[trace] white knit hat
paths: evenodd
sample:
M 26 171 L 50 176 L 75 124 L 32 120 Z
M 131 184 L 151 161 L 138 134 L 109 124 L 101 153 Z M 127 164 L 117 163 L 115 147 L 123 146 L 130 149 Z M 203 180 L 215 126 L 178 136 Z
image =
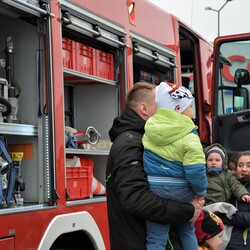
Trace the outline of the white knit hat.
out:
M 183 86 L 178 85 L 167 82 L 162 82 L 157 86 L 156 87 L 156 103 L 158 108 L 164 108 L 172 110 L 181 113 L 192 103 L 193 99 L 193 97 L 191 93 L 188 89 Z

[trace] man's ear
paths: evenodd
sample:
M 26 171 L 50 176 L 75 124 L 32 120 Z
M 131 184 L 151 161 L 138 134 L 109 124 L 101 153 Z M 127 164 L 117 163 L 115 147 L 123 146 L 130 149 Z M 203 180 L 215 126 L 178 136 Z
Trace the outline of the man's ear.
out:
M 139 106 L 139 110 L 141 114 L 140 116 L 142 116 L 144 118 L 148 117 L 148 107 L 146 103 L 141 103 Z

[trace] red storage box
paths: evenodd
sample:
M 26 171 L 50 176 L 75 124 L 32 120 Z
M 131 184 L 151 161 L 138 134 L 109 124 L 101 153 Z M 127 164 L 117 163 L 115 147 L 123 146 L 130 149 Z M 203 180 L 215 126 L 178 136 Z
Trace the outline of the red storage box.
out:
M 75 53 L 75 41 L 72 40 L 64 37 L 62 39 L 62 51 L 63 63 L 63 67 L 74 70 L 76 70 Z
M 92 75 L 95 75 L 95 70 L 96 72 L 95 65 L 95 49 L 89 46 L 76 42 L 76 60 L 77 70 L 84 73 Z
M 104 79 L 114 80 L 114 56 L 111 54 L 100 50 L 96 50 L 97 57 L 96 60 L 96 75 L 99 77 L 106 78 Z
M 93 168 L 94 164 L 93 160 L 85 158 L 80 158 L 81 166 L 82 167 L 66 167 L 67 190 L 69 195 L 68 201 L 69 200 L 74 200 L 79 199 L 88 198 L 93 196 L 91 188 L 92 187 L 93 173 Z

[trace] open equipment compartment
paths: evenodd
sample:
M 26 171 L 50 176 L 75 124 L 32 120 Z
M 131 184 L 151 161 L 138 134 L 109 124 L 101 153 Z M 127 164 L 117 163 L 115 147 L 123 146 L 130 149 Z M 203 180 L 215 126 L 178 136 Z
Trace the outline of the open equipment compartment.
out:
M 74 5 L 68 2 L 62 1 L 61 9 L 62 17 L 62 39 L 64 75 L 64 96 L 65 126 L 75 129 L 77 131 L 85 131 L 90 127 L 94 127 L 100 135 L 100 139 L 96 144 L 92 145 L 86 141 L 80 147 L 78 143 L 75 147 L 66 147 L 66 163 L 68 158 L 78 157 L 93 160 L 93 174 L 90 178 L 96 179 L 99 183 L 105 187 L 105 171 L 107 159 L 111 145 L 109 139 L 108 132 L 112 125 L 114 117 L 118 115 L 120 111 L 120 101 L 125 90 L 125 80 L 123 75 L 125 64 L 125 33 L 123 28 L 88 12 L 88 16 L 86 17 L 83 10 Z M 72 199 L 72 195 L 70 195 L 67 180 L 66 185 L 66 197 L 68 205 L 80 203 L 106 201 L 105 193 L 102 192 L 97 195 L 94 191 L 92 196 L 87 197 L 84 191 L 82 199 Z M 78 183 L 75 181 L 75 187 L 78 188 Z
M 10 200 L 6 200 L 4 196 L 1 205 L 0 213 L 6 213 L 17 210 L 29 210 L 40 209 L 45 206 L 52 205 L 55 203 L 53 192 L 54 188 L 53 175 L 53 131 L 52 127 L 53 113 L 52 93 L 50 72 L 50 53 L 45 49 L 50 47 L 50 14 L 39 6 L 38 1 L 36 6 L 26 3 L 20 4 L 14 1 L 4 1 L 0 3 L 0 21 L 1 25 L 0 30 L 0 55 L 1 63 L 0 68 L 1 90 L 1 98 L 5 98 L 10 103 L 12 110 L 10 114 L 6 116 L 4 112 L 7 109 L 1 104 L 0 136 L 11 158 L 12 153 L 21 153 L 22 156 L 17 163 L 17 158 L 12 158 L 13 164 L 18 177 L 10 189 L 14 189 Z M 6 158 L 1 149 L 1 156 L 4 162 L 6 162 Z M 1 179 L 4 175 L 3 165 L 1 167 Z M 7 80 L 5 86 L 1 83 Z M 6 190 L 3 190 L 4 195 Z

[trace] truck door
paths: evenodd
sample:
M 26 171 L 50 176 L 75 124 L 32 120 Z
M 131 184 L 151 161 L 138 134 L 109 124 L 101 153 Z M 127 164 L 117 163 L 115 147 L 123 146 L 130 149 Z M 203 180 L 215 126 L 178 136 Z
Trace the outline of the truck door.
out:
M 214 83 L 212 96 L 213 110 L 213 130 L 212 141 L 220 143 L 224 146 L 230 156 L 237 151 L 250 150 L 250 87 L 249 73 L 250 69 L 250 33 L 238 35 L 221 37 L 216 39 L 214 43 L 213 68 L 213 83 Z

